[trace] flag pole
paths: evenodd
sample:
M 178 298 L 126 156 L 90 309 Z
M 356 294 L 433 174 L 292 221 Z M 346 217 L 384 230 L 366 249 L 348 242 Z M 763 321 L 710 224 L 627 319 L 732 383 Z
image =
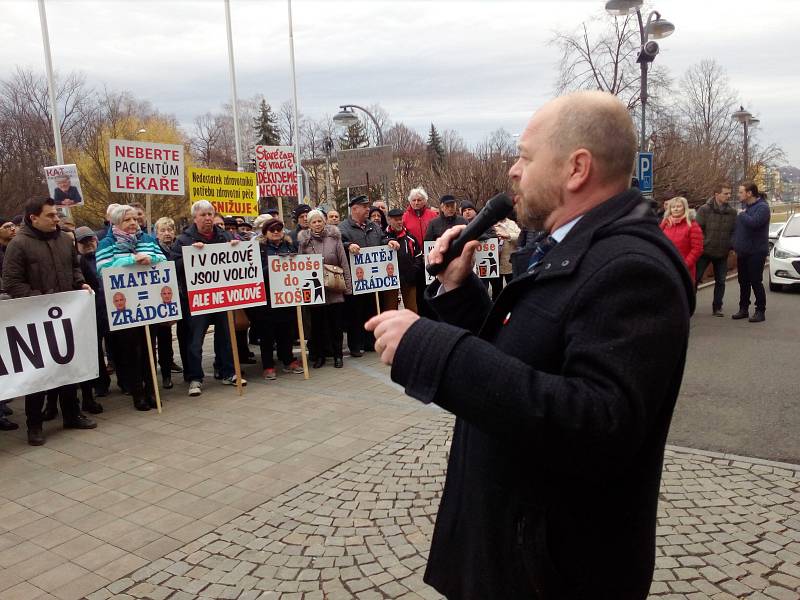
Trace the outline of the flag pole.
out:
M 236 159 L 236 170 L 241 172 L 245 170 L 243 164 L 239 125 L 238 102 L 234 62 L 234 55 L 232 37 L 230 6 L 230 0 L 224 0 L 228 53 L 230 82 L 231 88 L 233 118 L 234 136 Z

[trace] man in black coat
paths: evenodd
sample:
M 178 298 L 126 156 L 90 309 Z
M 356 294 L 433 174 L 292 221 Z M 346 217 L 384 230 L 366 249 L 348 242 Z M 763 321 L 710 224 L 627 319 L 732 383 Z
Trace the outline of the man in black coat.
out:
M 441 197 L 439 201 L 440 216 L 432 220 L 428 226 L 424 237 L 424 241 L 433 241 L 439 238 L 448 229 L 456 225 L 466 225 L 468 222 L 464 217 L 458 214 L 457 202 L 454 196 L 448 194 Z
M 518 274 L 493 303 L 471 270 L 476 242 L 471 242 L 427 291 L 442 322 L 429 321 L 405 311 L 384 313 L 368 323 L 383 361 L 392 364 L 392 379 L 422 402 L 434 402 L 457 415 L 445 485 L 424 580 L 450 599 L 645 600 L 654 569 L 657 502 L 666 436 L 683 375 L 694 287 L 679 255 L 664 237 L 638 189 L 628 189 L 637 143 L 628 110 L 613 96 L 600 92 L 581 92 L 552 100 L 533 116 L 519 140 L 520 158 L 510 170 L 521 224 L 550 234 L 514 257 Z M 435 263 L 462 228 L 454 228 L 439 239 L 430 259 Z

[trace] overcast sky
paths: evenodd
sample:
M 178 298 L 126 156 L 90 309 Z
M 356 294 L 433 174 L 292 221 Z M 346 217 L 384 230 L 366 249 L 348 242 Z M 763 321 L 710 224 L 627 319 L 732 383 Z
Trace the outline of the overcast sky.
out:
M 454 0 L 400 1 L 293 0 L 293 18 L 300 112 L 315 118 L 336 112 L 339 103 L 381 104 L 393 118 L 424 132 L 432 121 L 441 129 L 454 128 L 471 144 L 499 127 L 518 133 L 534 109 L 552 96 L 559 53 L 548 43 L 555 30 L 571 29 L 603 11 L 604 0 L 488 0 L 468 2 Z M 150 0 L 46 0 L 54 67 L 58 71 L 81 70 L 92 84 L 127 90 L 188 125 L 195 115 L 216 110 L 230 98 L 223 0 L 160 1 Z M 660 0 L 652 5 L 676 25 L 676 34 L 662 41 L 658 60 L 677 79 L 687 67 L 705 58 L 714 58 L 727 69 L 732 86 L 740 91 L 745 106 L 761 119 L 759 139 L 783 146 L 790 163 L 800 167 L 800 128 L 798 124 L 800 85 L 796 32 L 800 17 L 800 1 L 790 0 Z M 290 83 L 287 6 L 286 0 L 231 0 L 237 78 L 240 99 L 262 92 L 275 107 L 290 97 Z M 44 71 L 39 19 L 36 0 L 0 0 L 0 77 L 6 77 L 16 64 Z

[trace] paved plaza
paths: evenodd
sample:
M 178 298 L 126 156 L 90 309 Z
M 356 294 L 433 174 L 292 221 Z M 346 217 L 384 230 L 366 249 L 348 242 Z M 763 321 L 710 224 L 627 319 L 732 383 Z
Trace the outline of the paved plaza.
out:
M 51 424 L 46 447 L 28 448 L 21 433 L 0 435 L 0 599 L 179 599 L 202 598 L 314 600 L 401 598 L 408 600 L 441 598 L 421 581 L 446 467 L 452 417 L 434 406 L 426 407 L 403 395 L 371 353 L 360 359 L 345 359 L 345 368 L 314 371 L 310 381 L 289 374 L 267 384 L 252 378 L 243 398 L 212 381 L 199 399 L 189 399 L 181 385 L 166 393 L 164 414 L 134 412 L 128 398 L 111 397 L 95 432 L 63 432 Z M 659 514 L 657 568 L 651 592 L 652 598 L 798 600 L 800 587 L 800 468 L 671 447 L 667 454 Z

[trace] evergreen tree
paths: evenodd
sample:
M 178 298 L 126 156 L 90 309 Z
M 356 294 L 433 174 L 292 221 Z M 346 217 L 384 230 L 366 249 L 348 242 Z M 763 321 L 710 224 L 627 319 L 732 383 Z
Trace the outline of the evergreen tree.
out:
M 256 144 L 259 145 L 273 146 L 280 145 L 280 136 L 277 125 L 277 117 L 272 111 L 271 107 L 266 101 L 262 99 L 259 109 L 259 114 L 254 120 L 254 126 L 256 134 Z
M 443 143 L 440 134 L 432 122 L 426 146 L 427 155 L 430 163 L 437 172 L 445 163 L 445 152 Z
M 339 141 L 340 149 L 345 150 L 359 148 L 369 146 L 369 138 L 365 127 L 360 119 L 352 125 L 348 126 L 343 136 L 340 136 Z

